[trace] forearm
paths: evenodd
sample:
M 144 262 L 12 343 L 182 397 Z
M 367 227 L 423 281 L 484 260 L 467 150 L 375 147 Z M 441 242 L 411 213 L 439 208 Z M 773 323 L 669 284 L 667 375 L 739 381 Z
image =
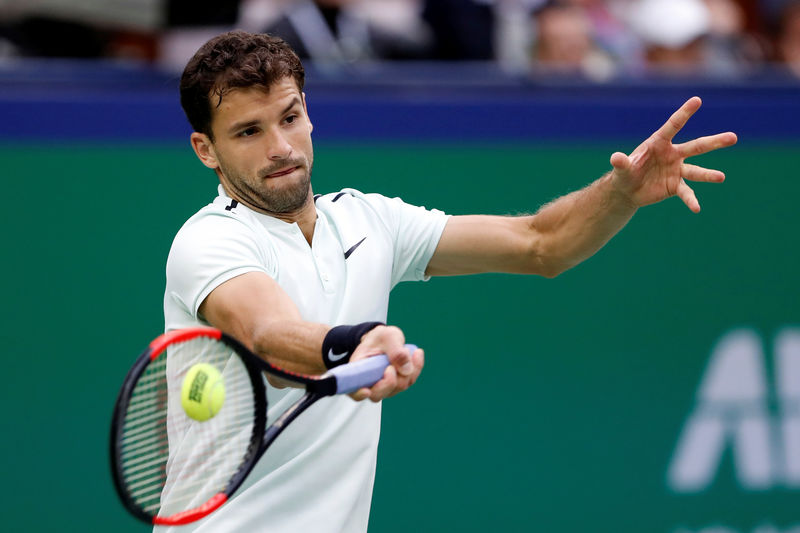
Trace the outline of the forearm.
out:
M 306 374 L 319 374 L 325 371 L 321 353 L 322 342 L 331 326 L 304 320 L 296 306 L 276 282 L 263 273 L 251 272 L 234 278 L 220 285 L 210 293 L 200 307 L 199 314 L 211 325 L 235 337 L 249 349 L 269 362 L 295 372 Z
M 400 329 L 373 322 L 332 329 L 330 325 L 304 320 L 294 303 L 273 279 L 261 272 L 250 272 L 226 281 L 213 290 L 200 306 L 199 313 L 208 323 L 236 338 L 257 355 L 277 366 L 296 373 L 316 375 L 326 372 L 328 367 L 346 362 L 349 357 L 338 357 L 350 354 L 353 360 L 366 356 L 382 353 L 389 355 L 393 365 L 407 365 L 410 356 L 404 348 L 404 338 Z M 402 375 L 414 373 L 410 370 L 404 372 L 402 368 L 397 372 Z M 331 350 L 337 357 L 326 356 Z
M 321 373 L 336 366 L 349 362 L 356 354 L 356 349 L 361 346 L 368 333 L 375 329 L 391 329 L 402 335 L 399 329 L 385 326 L 382 322 L 371 321 L 355 324 L 348 324 L 331 327 L 321 324 L 299 321 L 287 321 L 270 321 L 259 324 L 257 332 L 254 336 L 254 350 L 267 360 L 286 369 L 302 373 Z M 386 343 L 373 344 L 372 348 L 384 348 Z M 396 345 L 403 346 L 402 340 Z
M 544 206 L 535 215 L 516 217 L 474 215 L 451 217 L 447 224 L 426 270 L 426 274 L 436 276 L 496 272 L 531 274 L 553 277 L 591 256 L 625 225 L 636 209 L 627 197 L 615 190 L 608 174 L 585 188 L 562 197 Z
M 368 398 L 377 401 L 405 390 L 416 381 L 424 363 L 422 351 L 412 355 L 405 347 L 405 337 L 399 328 L 372 322 L 331 328 L 327 325 L 299 321 L 269 322 L 259 327 L 253 347 L 255 352 L 273 364 L 294 372 L 306 374 L 323 374 L 327 369 L 323 352 L 330 348 L 338 354 L 347 353 L 348 357 L 333 362 L 332 358 L 327 361 L 330 365 L 342 364 L 350 360 L 354 361 L 380 353 L 388 355 L 392 367 L 384 373 L 384 377 L 372 387 L 361 389 L 352 395 L 354 399 L 361 400 Z M 297 385 L 275 378 L 268 378 L 273 386 L 281 387 Z
M 322 346 L 325 336 L 330 329 L 328 325 L 298 320 L 273 320 L 259 323 L 247 337 L 252 345 L 252 350 L 258 355 L 273 364 L 290 371 L 306 374 L 321 374 L 327 370 L 322 360 Z
M 637 209 L 631 201 L 613 187 L 611 172 L 583 189 L 576 191 L 545 205 L 534 215 L 528 219 L 529 228 L 536 241 L 535 247 L 537 259 L 545 275 L 554 276 L 580 263 L 594 254 L 625 226 Z

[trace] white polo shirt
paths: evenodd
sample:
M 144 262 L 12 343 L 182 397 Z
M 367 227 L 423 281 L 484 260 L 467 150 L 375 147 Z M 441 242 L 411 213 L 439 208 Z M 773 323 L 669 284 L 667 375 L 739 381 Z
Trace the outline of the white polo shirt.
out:
M 169 254 L 164 305 L 166 330 L 207 324 L 197 312 L 202 302 L 219 284 L 247 272 L 260 271 L 272 277 L 293 300 L 305 320 L 334 325 L 386 320 L 390 290 L 400 281 L 421 280 L 448 218 L 443 212 L 409 205 L 399 200 L 349 189 L 316 198 L 317 219 L 311 247 L 296 223 L 290 224 L 253 211 L 228 197 L 219 186 L 219 197 L 188 220 L 177 234 Z M 193 526 L 182 526 L 174 531 L 313 532 L 363 532 L 367 529 L 376 462 L 380 425 L 380 404 L 353 401 L 348 397 L 324 398 L 293 422 L 268 450 L 233 499 L 209 517 Z M 303 394 L 297 389 L 275 389 L 267 384 L 270 422 Z

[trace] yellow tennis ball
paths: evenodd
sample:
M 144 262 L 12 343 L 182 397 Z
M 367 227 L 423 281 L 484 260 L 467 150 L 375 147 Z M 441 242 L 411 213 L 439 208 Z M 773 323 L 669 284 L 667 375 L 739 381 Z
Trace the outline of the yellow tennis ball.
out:
M 187 415 L 191 418 L 198 421 L 205 421 L 215 416 L 223 405 L 225 397 L 225 388 L 221 374 L 215 367 L 207 363 L 198 363 L 191 367 L 183 381 L 181 395 L 181 403 Z

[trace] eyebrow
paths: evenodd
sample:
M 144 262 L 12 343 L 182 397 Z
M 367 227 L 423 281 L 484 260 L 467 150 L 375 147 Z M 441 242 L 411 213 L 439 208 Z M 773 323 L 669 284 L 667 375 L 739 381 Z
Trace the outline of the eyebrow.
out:
M 261 121 L 256 119 L 242 122 L 238 122 L 231 126 L 228 131 L 231 134 L 238 132 L 253 126 L 257 126 Z M 281 116 L 286 114 L 288 112 L 293 108 L 301 103 L 299 96 L 295 96 L 292 100 L 280 114 Z
M 229 129 L 229 133 L 234 134 L 245 129 L 258 125 L 260 121 L 258 120 L 248 120 L 250 121 L 236 123 Z
M 300 99 L 298 96 L 294 96 L 292 100 L 286 108 L 282 111 L 281 115 L 283 115 L 290 111 L 292 108 L 301 103 Z

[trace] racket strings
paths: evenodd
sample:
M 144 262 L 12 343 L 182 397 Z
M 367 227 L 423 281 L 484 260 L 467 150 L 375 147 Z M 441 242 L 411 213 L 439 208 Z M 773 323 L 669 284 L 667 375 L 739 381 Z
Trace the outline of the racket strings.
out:
M 122 461 L 122 465 L 128 474 L 127 478 L 129 482 L 149 475 L 150 468 L 163 461 L 163 447 L 161 443 L 158 439 L 150 439 L 138 443 L 138 447 L 137 454 L 134 458 Z M 216 436 L 219 441 L 227 441 L 231 439 L 238 439 L 242 437 L 239 435 L 240 429 L 236 429 L 236 431 L 229 431 L 226 433 L 221 433 Z M 208 455 L 198 454 L 193 455 L 206 466 L 212 457 Z M 184 463 L 181 467 L 191 470 L 192 465 L 188 463 Z
M 120 466 L 128 494 L 139 507 L 149 514 L 165 516 L 197 507 L 224 489 L 248 456 L 253 433 L 255 403 L 253 390 L 246 367 L 230 348 L 211 338 L 202 337 L 173 344 L 160 356 L 148 364 L 133 389 L 126 411 L 120 443 Z M 204 422 L 194 421 L 186 415 L 181 404 L 181 389 L 188 370 L 197 363 L 209 363 L 221 372 L 226 393 L 223 405 L 215 416 Z
M 134 415 L 128 418 L 131 423 L 126 426 L 126 433 L 122 440 L 123 445 L 134 443 L 138 446 L 141 452 L 146 452 L 148 449 L 148 445 L 156 443 L 160 437 L 151 433 L 153 423 L 158 424 L 165 424 L 167 421 L 167 409 L 163 409 L 150 415 Z M 231 395 L 226 395 L 226 402 L 233 402 L 240 404 L 249 400 L 252 391 L 248 390 Z M 221 439 L 230 435 L 230 433 L 218 435 Z

